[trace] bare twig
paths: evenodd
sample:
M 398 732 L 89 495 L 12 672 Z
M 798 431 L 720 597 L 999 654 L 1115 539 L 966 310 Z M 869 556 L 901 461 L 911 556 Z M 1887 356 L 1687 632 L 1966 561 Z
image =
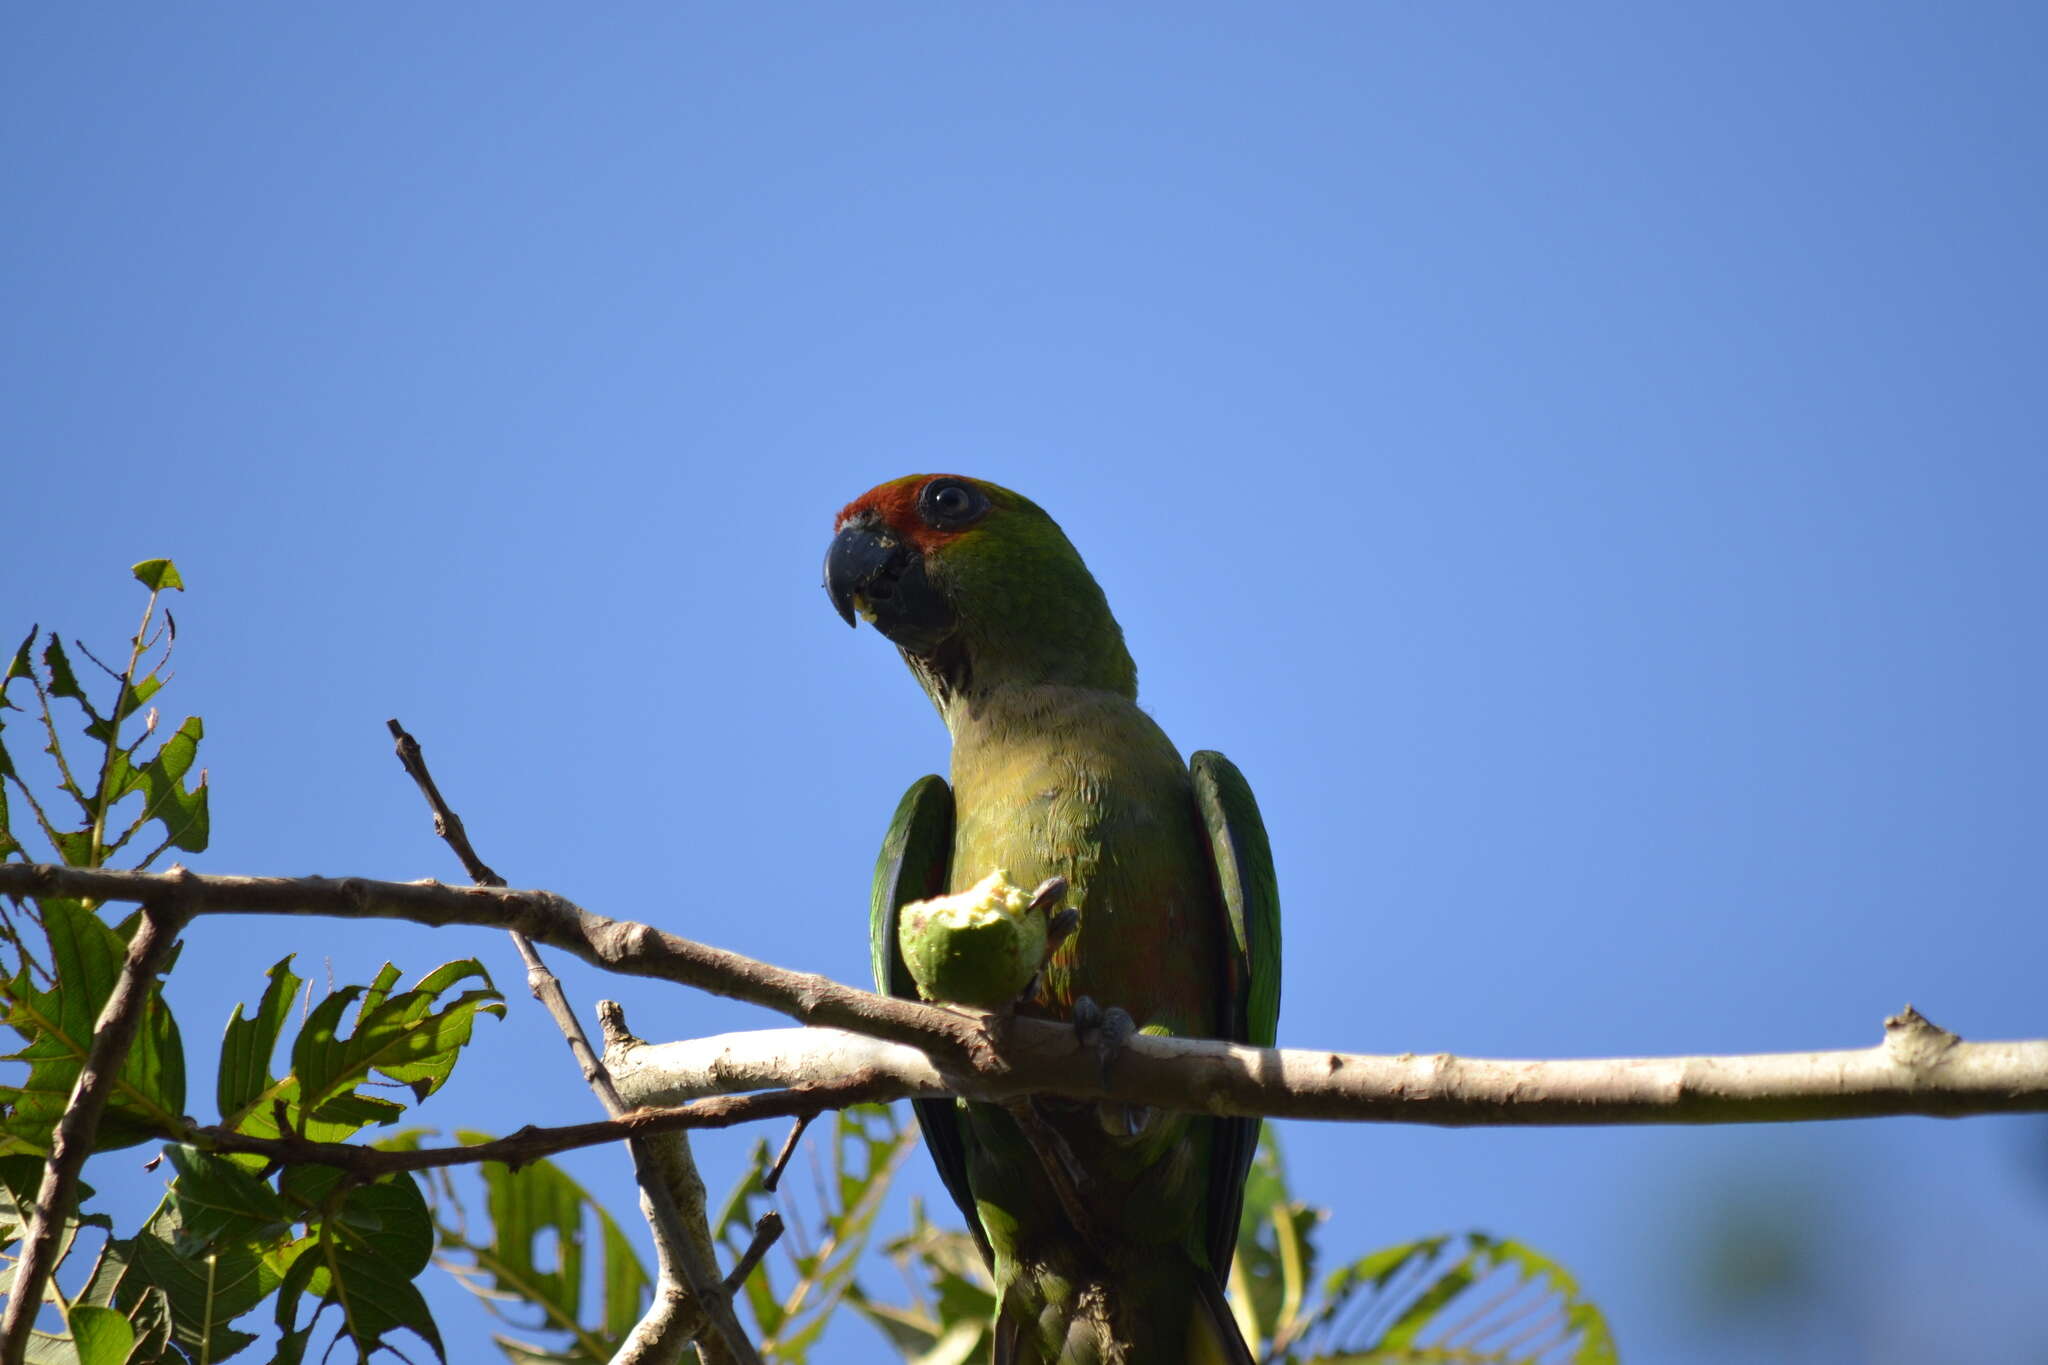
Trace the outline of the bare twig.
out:
M 770 1209 L 758 1220 L 749 1244 L 728 1274 L 725 1282 L 728 1292 L 738 1294 L 754 1269 L 783 1233 L 785 1228 L 784 1221 L 779 1211 Z
M 795 1118 L 780 1150 L 763 1178 L 762 1186 L 765 1191 L 772 1194 L 777 1190 L 782 1176 L 804 1132 L 815 1117 L 815 1113 L 800 1114 Z M 870 1089 L 875 1088 L 875 1073 L 862 1073 Z
M 728 1355 L 740 1365 L 757 1365 L 758 1358 L 737 1319 L 715 1268 L 715 1255 L 701 1210 L 701 1183 L 684 1140 L 678 1132 L 666 1138 L 658 1161 L 645 1142 L 630 1139 L 628 1145 L 656 1244 L 662 1276 L 676 1275 L 724 1345 L 712 1355 Z M 557 1022 L 585 1080 L 613 1120 L 624 1118 L 630 1107 L 620 1097 L 556 977 L 541 958 L 527 935 L 512 927 L 510 934 L 526 968 L 529 990 Z M 502 888 L 506 882 L 477 855 L 460 818 L 439 791 L 417 740 L 394 717 L 387 722 L 401 764 L 416 783 L 434 815 L 435 828 L 479 886 Z M 664 1317 L 659 1346 L 620 1355 L 627 1362 L 670 1360 L 694 1334 L 667 1320 L 677 1315 L 676 1297 L 658 1285 L 650 1314 Z M 699 1211 L 693 1221 L 683 1205 L 694 1202 Z
M 1124 1044 L 1111 1085 L 1071 1027 L 1055 1021 L 994 1016 L 884 997 L 705 946 L 652 928 L 592 914 L 551 893 L 358 880 L 187 876 L 182 884 L 196 913 L 327 914 L 520 929 L 610 970 L 690 984 L 868 1037 L 857 1045 L 832 1029 L 789 1030 L 659 1046 L 700 1050 L 687 1082 L 715 1092 L 778 1087 L 829 1078 L 810 1069 L 825 1055 L 841 1069 L 851 1055 L 889 1075 L 905 1094 L 948 1094 L 992 1102 L 1035 1092 L 1204 1113 L 1465 1126 L 1772 1122 L 1892 1116 L 2048 1112 L 2048 1040 L 1966 1043 L 1908 1010 L 1886 1022 L 1886 1041 L 1874 1048 L 1789 1054 L 1536 1061 L 1352 1054 L 1137 1035 Z M 168 875 L 11 863 L 0 865 L 0 894 L 80 896 L 119 901 L 150 901 L 175 886 Z M 623 1084 L 621 1044 L 613 1044 L 610 1065 L 623 1090 L 637 1101 L 663 1102 L 658 1076 Z M 766 1036 L 774 1048 L 741 1043 Z
M 481 859 L 468 838 L 464 824 L 442 795 L 427 766 L 417 739 L 407 732 L 396 718 L 387 720 L 387 728 L 394 738 L 396 752 L 403 767 L 419 788 L 434 817 L 436 834 L 448 844 L 476 885 L 503 887 L 507 883 Z
M 114 986 L 96 1021 L 91 1045 L 56 1128 L 0 1328 L 0 1363 L 21 1365 L 59 1250 L 67 1213 L 77 1196 L 79 1178 L 120 1071 L 139 1028 L 156 977 L 169 959 L 190 912 L 179 891 L 192 876 L 180 867 L 158 878 L 164 888 L 145 905 Z
M 672 1107 L 631 1109 L 615 1119 L 549 1127 L 526 1126 L 506 1136 L 473 1144 L 396 1149 L 309 1140 L 285 1128 L 279 1137 L 266 1138 L 217 1127 L 195 1127 L 177 1137 L 214 1153 L 257 1155 L 280 1165 L 324 1165 L 366 1180 L 401 1171 L 416 1171 L 497 1162 L 516 1168 L 562 1152 L 667 1133 L 734 1126 L 747 1122 L 795 1115 L 804 1124 L 819 1113 L 898 1094 L 902 1087 L 891 1078 L 870 1072 L 842 1077 L 833 1082 L 751 1094 L 715 1096 Z

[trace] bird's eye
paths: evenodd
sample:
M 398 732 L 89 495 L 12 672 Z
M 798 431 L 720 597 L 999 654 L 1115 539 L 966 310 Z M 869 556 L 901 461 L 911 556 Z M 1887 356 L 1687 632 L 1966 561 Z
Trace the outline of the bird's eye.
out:
M 978 518 L 987 508 L 987 500 L 978 489 L 956 479 L 938 479 L 927 485 L 920 494 L 918 508 L 921 518 L 934 528 L 949 529 L 961 527 Z

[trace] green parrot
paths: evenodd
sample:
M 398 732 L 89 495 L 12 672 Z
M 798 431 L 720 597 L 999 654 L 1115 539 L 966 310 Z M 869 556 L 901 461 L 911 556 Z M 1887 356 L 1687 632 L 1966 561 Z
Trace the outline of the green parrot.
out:
M 875 487 L 840 512 L 825 563 L 825 588 L 843 619 L 865 618 L 897 647 L 951 732 L 951 783 L 930 775 L 911 785 L 892 820 L 874 873 L 870 942 L 878 990 L 915 997 L 898 945 L 898 911 L 906 903 L 968 888 L 998 869 L 1020 887 L 1062 877 L 1079 924 L 1056 948 L 1023 1012 L 1072 1021 L 1113 1060 L 1115 1040 L 1137 1023 L 1148 1032 L 1273 1045 L 1281 990 L 1278 897 L 1268 842 L 1249 786 L 1221 754 L 1199 751 L 1187 762 L 1136 699 L 1136 669 L 1102 591 L 1057 523 L 1023 496 L 984 481 L 952 475 L 913 475 Z M 987 1259 L 998 1291 L 996 1365 L 1169 1365 L 1253 1361 L 1223 1297 L 1260 1122 L 1039 1098 L 1018 1106 L 917 1100 L 917 1117 L 940 1174 Z

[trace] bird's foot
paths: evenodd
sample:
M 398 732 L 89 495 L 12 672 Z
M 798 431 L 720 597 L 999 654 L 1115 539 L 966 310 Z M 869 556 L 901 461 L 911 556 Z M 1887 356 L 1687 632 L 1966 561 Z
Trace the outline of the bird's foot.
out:
M 1108 1086 L 1113 1065 L 1131 1039 L 1140 1032 L 1132 1017 L 1120 1007 L 1102 1007 L 1086 995 L 1075 998 L 1071 1020 L 1080 1041 L 1095 1051 L 1102 1083 Z M 1157 1112 L 1151 1106 L 1108 1101 L 1096 1106 L 1098 1119 L 1103 1130 L 1113 1137 L 1133 1138 L 1142 1134 L 1151 1126 Z
M 1132 1017 L 1120 1007 L 1112 1006 L 1105 1009 L 1088 996 L 1082 995 L 1075 998 L 1072 1010 L 1072 1022 L 1079 1042 L 1095 1051 L 1103 1084 L 1107 1086 L 1114 1061 L 1138 1030 Z

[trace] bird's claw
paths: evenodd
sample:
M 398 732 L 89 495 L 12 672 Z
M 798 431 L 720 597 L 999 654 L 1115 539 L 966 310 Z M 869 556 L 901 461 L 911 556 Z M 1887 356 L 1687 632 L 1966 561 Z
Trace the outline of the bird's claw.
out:
M 1064 877 L 1055 876 L 1045 880 L 1034 891 L 1026 913 L 1041 913 L 1048 916 L 1045 951 L 1039 967 L 1020 994 L 1018 1003 L 1027 1005 L 1038 1003 L 1046 968 L 1055 952 L 1075 930 L 1079 922 L 1079 912 L 1071 907 L 1062 907 L 1070 885 Z
M 1070 888 L 1066 877 L 1056 875 L 1045 880 L 1035 889 L 1026 912 L 1050 914 L 1062 904 Z

